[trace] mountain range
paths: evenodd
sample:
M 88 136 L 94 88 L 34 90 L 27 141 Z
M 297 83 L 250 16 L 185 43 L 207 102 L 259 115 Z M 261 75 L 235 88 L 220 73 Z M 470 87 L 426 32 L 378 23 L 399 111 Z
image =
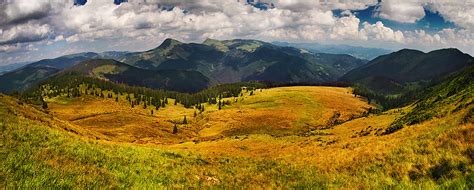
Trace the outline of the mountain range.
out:
M 355 58 L 349 55 L 318 53 L 311 53 L 301 49 L 290 47 L 282 47 L 256 40 L 229 40 L 221 41 L 209 39 L 200 44 L 196 43 L 183 43 L 173 39 L 166 39 L 161 45 L 156 48 L 143 52 L 110 52 L 99 54 L 90 52 L 65 56 L 54 59 L 41 60 L 0 76 L 0 83 L 5 84 L 0 87 L 1 92 L 11 92 L 15 90 L 22 91 L 64 70 L 91 59 L 114 59 L 131 66 L 127 69 L 131 72 L 121 73 L 120 77 L 107 75 L 109 80 L 113 79 L 130 82 L 131 85 L 142 85 L 153 88 L 191 92 L 199 90 L 218 84 L 246 81 L 298 82 L 322 82 L 335 81 L 341 76 L 351 70 L 365 64 L 365 60 Z M 152 81 L 156 80 L 147 78 L 152 76 L 152 71 L 161 73 L 158 78 L 166 76 L 153 85 L 149 82 L 145 85 L 135 80 Z M 163 81 L 172 81 L 181 80 L 186 81 L 190 78 L 196 79 L 186 83 L 176 82 L 181 86 L 166 85 Z M 130 80 L 125 80 L 123 76 L 127 76 Z M 88 68 L 94 70 L 89 63 Z M 96 67 L 103 67 L 97 63 Z M 126 66 L 122 63 L 120 67 Z M 94 61 L 98 63 L 102 61 Z
M 272 42 L 273 44 L 286 47 L 286 46 L 300 48 L 309 51 L 317 53 L 345 54 L 353 56 L 360 59 L 371 60 L 379 56 L 391 53 L 394 51 L 380 48 L 372 48 L 357 46 L 346 45 L 340 44 L 331 44 L 309 43 L 299 43 L 277 42 Z
M 387 94 L 398 94 L 409 89 L 413 90 L 425 86 L 435 79 L 442 78 L 472 65 L 474 60 L 471 56 L 456 49 L 442 49 L 426 53 L 416 50 L 406 49 L 380 56 L 370 61 L 343 54 L 314 53 L 303 49 L 285 46 L 280 46 L 256 40 L 220 40 L 208 39 L 201 43 L 185 43 L 172 39 L 166 39 L 162 44 L 155 48 L 144 52 L 110 52 L 98 53 L 88 52 L 64 56 L 53 59 L 47 59 L 32 63 L 0 76 L 1 92 L 23 91 L 53 76 L 63 73 L 73 72 L 85 76 L 133 86 L 139 86 L 184 92 L 196 92 L 218 84 L 252 81 L 261 81 L 291 83 L 315 83 L 341 81 L 363 86 L 375 92 Z
M 1 75 L 10 71 L 12 71 L 29 64 L 32 62 L 20 62 L 18 63 L 14 63 L 6 65 L 0 66 L 0 75 Z
M 301 49 L 290 47 L 282 47 L 261 41 L 251 40 L 229 40 L 221 41 L 210 39 L 205 40 L 202 44 L 192 43 L 184 43 L 171 39 L 166 39 L 159 47 L 145 52 L 140 52 L 127 54 L 121 61 L 130 65 L 145 69 L 156 70 L 188 70 L 200 72 L 210 79 L 213 83 L 229 83 L 254 80 L 263 81 L 288 82 L 322 82 L 335 80 L 348 71 L 365 63 L 365 61 L 346 55 L 339 55 L 319 53 L 311 53 Z

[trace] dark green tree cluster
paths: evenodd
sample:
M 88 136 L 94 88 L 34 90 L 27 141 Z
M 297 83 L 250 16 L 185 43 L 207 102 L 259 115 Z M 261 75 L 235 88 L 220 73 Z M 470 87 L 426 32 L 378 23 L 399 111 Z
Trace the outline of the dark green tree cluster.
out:
M 233 97 L 238 97 L 241 92 L 242 86 L 253 89 L 258 88 L 265 88 L 264 84 L 254 82 L 227 84 L 212 87 L 193 94 L 153 89 L 143 87 L 129 86 L 124 84 L 120 84 L 85 76 L 72 72 L 68 72 L 51 78 L 41 83 L 37 86 L 28 90 L 23 93 L 27 99 L 42 99 L 42 97 L 54 97 L 62 95 L 70 97 L 77 97 L 85 95 L 92 95 L 104 98 L 115 98 L 115 102 L 119 100 L 119 94 L 127 94 L 125 99 L 130 103 L 131 107 L 141 105 L 144 109 L 153 106 L 157 108 L 168 106 L 168 98 L 175 99 L 175 104 L 181 104 L 187 108 L 198 107 L 201 112 L 205 109 L 202 104 L 207 102 L 213 104 L 219 103 L 222 106 L 228 102 L 222 102 L 222 98 Z
M 414 101 L 419 97 L 422 95 L 420 91 L 411 90 L 413 91 L 407 91 L 401 94 L 402 95 L 394 96 L 375 92 L 365 87 L 359 85 L 355 85 L 354 87 L 353 85 L 353 93 L 356 98 L 358 96 L 365 97 L 370 105 L 370 103 L 375 103 L 379 105 L 385 110 L 404 106 Z

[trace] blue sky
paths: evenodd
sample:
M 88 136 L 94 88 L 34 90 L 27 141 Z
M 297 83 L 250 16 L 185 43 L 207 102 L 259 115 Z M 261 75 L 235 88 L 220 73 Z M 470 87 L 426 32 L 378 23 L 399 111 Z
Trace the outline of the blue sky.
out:
M 434 12 L 428 9 L 424 8 L 425 16 L 418 20 L 414 23 L 407 23 L 395 21 L 379 17 L 375 15 L 377 6 L 370 6 L 365 9 L 352 11 L 362 22 L 366 22 L 373 23 L 379 21 L 383 22 L 385 26 L 397 30 L 411 30 L 422 29 L 429 33 L 435 33 L 440 31 L 440 30 L 452 28 L 457 28 L 455 23 L 445 20 L 438 12 Z M 333 10 L 333 13 L 337 16 L 341 17 L 341 13 L 345 10 Z
M 173 38 L 186 42 L 201 42 L 207 38 L 222 39 L 220 40 L 240 38 L 270 41 L 309 42 L 331 44 L 343 44 L 392 49 L 412 48 L 427 51 L 440 48 L 455 47 L 467 53 L 474 54 L 474 1 L 470 0 L 451 1 L 447 0 L 432 0 L 428 1 L 416 0 L 359 0 L 355 1 L 345 0 L 252 0 L 197 0 L 193 1 L 179 0 L 135 0 L 130 2 L 122 0 L 90 0 L 42 1 L 15 0 L 0 2 L 0 65 L 56 57 L 67 54 L 90 51 L 99 52 L 116 50 L 121 51 L 142 51 L 156 47 L 166 38 Z

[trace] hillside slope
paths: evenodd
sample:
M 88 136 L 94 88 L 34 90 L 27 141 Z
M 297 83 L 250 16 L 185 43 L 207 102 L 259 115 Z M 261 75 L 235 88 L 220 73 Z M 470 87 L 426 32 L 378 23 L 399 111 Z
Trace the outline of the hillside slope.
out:
M 420 123 L 433 118 L 440 118 L 445 117 L 450 114 L 454 114 L 463 110 L 467 109 L 467 112 L 463 119 L 462 123 L 467 123 L 474 124 L 474 65 L 469 68 L 465 69 L 454 75 L 449 77 L 442 82 L 428 89 L 425 89 L 423 95 L 414 105 L 413 109 L 393 123 L 391 127 L 386 133 L 390 133 L 399 129 L 406 125 L 411 125 Z
M 85 61 L 79 63 L 74 66 L 63 71 L 65 73 L 73 72 L 82 74 L 86 76 L 105 80 L 117 83 L 126 84 L 130 86 L 138 86 L 156 89 L 162 89 L 183 92 L 196 92 L 209 87 L 209 80 L 199 72 L 193 71 L 165 70 L 159 70 L 159 71 L 139 69 L 117 61 L 109 59 L 93 59 Z M 60 73 L 57 77 L 61 77 Z
M 101 55 L 94 53 L 81 53 L 79 54 L 74 54 L 60 57 L 53 59 L 47 59 L 32 63 L 18 69 L 11 71 L 0 76 L 0 92 L 9 93 L 13 91 L 21 91 L 25 90 L 55 74 L 64 69 L 72 66 L 82 61 L 87 60 L 93 58 L 97 58 Z
M 390 135 L 379 135 L 379 130 L 385 128 L 402 113 L 396 110 L 379 114 L 350 119 L 350 115 L 360 113 L 368 104 L 348 93 L 349 89 L 326 87 L 289 87 L 253 91 L 252 95 L 244 91 L 237 101 L 218 109 L 217 105 L 206 105 L 206 111 L 193 118 L 194 109 L 186 109 L 179 105 L 170 104 L 150 115 L 151 106 L 145 109 L 141 107 L 130 108 L 124 94 L 120 94 L 119 100 L 89 96 L 70 98 L 62 96 L 49 99 L 49 109 L 44 109 L 30 106 L 16 99 L 0 94 L 0 185 L 9 188 L 139 188 L 230 188 L 234 187 L 251 188 L 335 188 L 382 189 L 389 188 L 410 189 L 414 188 L 433 189 L 472 189 L 473 166 L 472 159 L 474 125 L 460 123 L 467 110 L 463 108 L 457 112 L 410 127 L 405 128 Z M 326 122 L 337 111 L 341 112 L 341 119 L 350 121 L 324 128 Z M 178 133 L 173 135 L 173 122 L 182 121 L 183 115 L 188 116 L 189 124 L 178 123 Z M 170 145 L 160 144 L 161 142 L 174 143 Z
M 349 72 L 340 78 L 341 81 L 346 81 L 360 84 L 374 91 L 384 93 L 399 93 L 410 86 L 422 86 L 428 83 L 432 80 L 442 78 L 451 74 L 469 67 L 474 64 L 474 60 L 471 56 L 456 49 L 445 49 L 437 50 L 427 53 L 415 50 L 404 49 L 387 55 L 381 56 L 371 61 L 364 65 Z

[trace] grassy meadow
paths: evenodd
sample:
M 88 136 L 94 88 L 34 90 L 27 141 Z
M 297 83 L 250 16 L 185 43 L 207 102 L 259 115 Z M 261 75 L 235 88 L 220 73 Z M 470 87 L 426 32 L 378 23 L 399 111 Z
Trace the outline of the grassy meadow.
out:
M 234 187 L 253 188 L 379 189 L 383 188 L 406 189 L 474 189 L 474 124 L 462 121 L 474 106 L 451 114 L 406 127 L 390 135 L 382 135 L 382 131 L 389 127 L 391 123 L 411 110 L 412 106 L 388 111 L 378 114 L 366 114 L 367 110 L 377 107 L 353 95 L 350 88 L 322 87 L 280 87 L 249 92 L 243 91 L 242 96 L 225 99 L 231 103 L 219 109 L 217 105 L 204 104 L 205 112 L 186 108 L 170 99 L 166 107 L 157 109 L 151 105 L 144 109 L 142 105 L 131 106 L 125 99 L 126 94 L 116 95 L 119 99 L 84 96 L 76 98 L 58 97 L 48 99 L 48 109 L 30 106 L 5 95 L 0 95 L 0 183 L 2 187 L 13 188 L 56 187 L 63 188 L 226 188 Z M 178 132 L 173 134 L 174 125 L 178 127 Z

